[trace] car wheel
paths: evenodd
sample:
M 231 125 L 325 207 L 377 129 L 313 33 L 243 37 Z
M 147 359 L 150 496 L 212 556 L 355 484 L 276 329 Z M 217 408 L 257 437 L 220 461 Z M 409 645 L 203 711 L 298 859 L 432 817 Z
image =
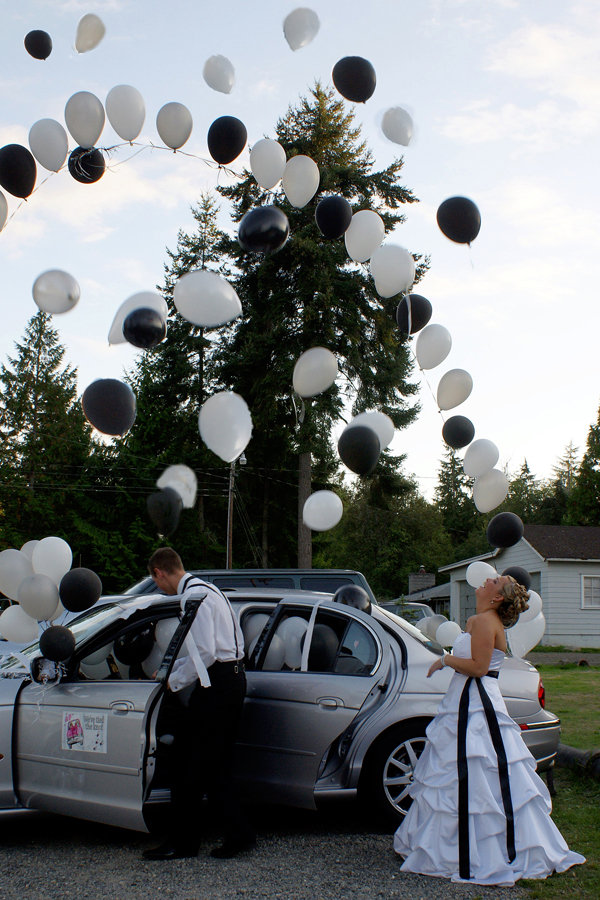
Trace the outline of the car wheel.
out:
M 359 791 L 361 800 L 380 825 L 397 827 L 405 816 L 412 801 L 408 791 L 413 779 L 414 767 L 425 746 L 427 740 L 425 730 L 429 720 L 421 720 L 402 726 L 395 727 L 382 736 L 370 750 L 364 764 Z

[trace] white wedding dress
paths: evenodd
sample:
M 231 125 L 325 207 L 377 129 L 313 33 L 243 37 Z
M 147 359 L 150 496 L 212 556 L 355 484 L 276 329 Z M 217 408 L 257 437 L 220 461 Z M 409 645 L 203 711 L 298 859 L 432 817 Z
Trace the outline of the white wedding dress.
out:
M 476 681 L 471 680 L 466 741 L 466 758 L 468 765 L 468 851 L 469 883 L 487 885 L 511 885 L 521 878 L 544 878 L 554 871 L 561 872 L 586 860 L 580 854 L 570 851 L 550 816 L 551 800 L 547 788 L 535 770 L 535 761 L 521 737 L 520 730 L 508 714 L 496 678 L 483 676 L 481 682 L 494 708 L 507 758 L 509 783 L 514 817 L 514 844 L 517 857 L 509 864 L 507 846 L 507 821 L 500 785 L 498 762 Z M 464 881 L 459 872 L 459 853 L 457 740 L 459 703 L 467 677 L 455 672 L 435 718 L 427 728 L 428 743 L 416 765 L 410 792 L 414 801 L 394 837 L 394 850 L 405 859 L 401 870 Z M 458 657 L 471 658 L 470 633 L 461 633 L 455 643 L 452 652 Z M 493 650 L 490 670 L 499 671 L 505 656 L 500 650 Z

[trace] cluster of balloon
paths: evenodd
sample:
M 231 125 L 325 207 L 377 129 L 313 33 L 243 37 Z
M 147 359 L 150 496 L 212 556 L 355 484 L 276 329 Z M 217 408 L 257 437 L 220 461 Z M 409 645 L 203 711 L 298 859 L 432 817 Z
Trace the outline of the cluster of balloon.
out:
M 413 293 L 408 293 L 402 298 L 397 307 L 396 312 L 396 321 L 402 333 L 408 335 L 416 333 L 426 326 L 430 320 L 432 315 L 432 305 L 428 299 L 420 295 Z
M 245 401 L 239 394 L 229 391 L 223 391 L 213 395 L 205 401 L 200 410 L 199 417 L 199 433 L 206 446 L 214 453 L 226 462 L 231 463 L 239 457 L 246 447 L 251 437 L 252 431 L 252 421 L 249 409 Z
M 473 423 L 467 417 L 456 415 L 447 419 L 442 428 L 442 435 L 443 439 L 447 445 L 454 449 L 460 449 L 468 445 L 473 441 L 475 430 Z
M 326 531 L 336 526 L 341 519 L 343 512 L 343 505 L 341 499 L 331 490 L 321 490 L 315 492 L 308 497 L 304 504 L 303 511 L 303 523 L 310 529 L 314 531 Z
M 86 14 L 79 20 L 76 33 L 75 43 L 75 47 L 78 53 L 85 53 L 95 48 L 100 43 L 104 36 L 106 30 L 103 22 L 96 14 Z
M 34 157 L 28 149 L 19 144 L 8 144 L 0 149 L 0 185 L 11 194 L 16 197 L 24 199 L 30 196 L 35 186 L 37 174 L 37 169 Z
M 42 30 L 32 30 L 24 37 L 24 46 L 29 55 L 38 60 L 46 60 L 52 51 L 52 40 L 49 34 Z
M 373 95 L 376 85 L 376 73 L 372 64 L 367 60 L 358 56 L 351 56 L 340 59 L 334 66 L 332 72 L 332 80 L 339 93 L 345 98 L 351 101 L 364 103 Z
M 181 512 L 183 506 L 180 494 L 172 487 L 165 487 L 147 497 L 147 510 L 150 518 L 156 527 L 159 535 L 164 537 L 173 533 L 178 526 Z
M 80 298 L 80 286 L 73 276 L 63 270 L 48 270 L 37 277 L 32 287 L 32 296 L 39 309 L 50 314 L 61 314 L 69 311 L 75 307 Z
M 206 60 L 203 69 L 203 78 L 209 87 L 218 92 L 228 94 L 232 91 L 235 81 L 235 71 L 233 66 L 229 59 L 221 55 L 213 55 Z
M 289 236 L 289 222 L 284 212 L 278 207 L 274 205 L 263 205 L 250 210 L 242 217 L 238 232 L 238 240 L 242 248 L 250 252 L 259 252 L 264 253 L 277 251 L 285 244 Z
M 166 323 L 168 312 L 168 307 L 165 299 L 158 292 L 144 291 L 132 295 L 119 306 L 109 330 L 108 343 L 112 345 L 127 342 L 143 349 L 148 349 L 155 346 L 165 338 L 167 328 Z
M 506 548 L 517 544 L 523 536 L 524 532 L 524 526 L 522 521 L 519 516 L 511 512 L 502 512 L 493 517 L 490 521 L 487 527 L 487 539 L 492 546 L 500 548 Z
M 136 398 L 130 387 L 125 383 L 115 379 L 97 379 L 84 390 L 81 401 L 84 414 L 89 423 L 101 433 L 111 436 L 123 436 L 131 429 L 136 417 Z
M 521 613 L 516 623 L 505 632 L 511 652 L 514 656 L 523 657 L 539 643 L 545 631 L 546 625 L 545 617 L 542 611 L 543 605 L 541 596 L 534 590 L 528 587 L 528 608 Z
M 41 539 L 28 541 L 19 549 L 8 549 L 0 552 L 0 591 L 15 603 L 4 610 L 0 616 L 0 633 L 5 639 L 20 642 L 37 640 L 39 630 L 38 622 L 53 622 L 65 611 L 59 595 L 59 585 L 63 577 L 70 569 L 72 562 L 72 552 L 67 542 L 55 535 Z
M 313 10 L 306 8 L 297 8 L 288 14 L 284 20 L 283 25 L 284 35 L 291 49 L 295 51 L 308 45 L 315 37 L 319 31 L 320 23 L 318 16 Z
M 529 572 L 522 567 L 516 566 L 512 566 L 505 569 L 501 574 L 504 575 L 508 575 L 512 577 L 527 590 L 529 590 L 531 585 L 531 576 Z
M 476 204 L 468 198 L 457 196 L 446 199 L 437 209 L 437 220 L 440 230 L 453 242 L 470 244 L 478 235 L 481 225 L 481 216 Z
M 421 618 L 417 623 L 417 628 L 429 639 L 438 643 L 443 647 L 451 647 L 461 632 L 461 628 L 456 622 L 448 620 L 445 615 L 436 614 Z
M 212 123 L 208 131 L 207 143 L 210 154 L 215 161 L 221 165 L 227 165 L 239 156 L 247 143 L 247 131 L 245 126 L 238 118 L 231 116 L 221 116 Z
M 197 269 L 183 275 L 176 282 L 173 293 L 173 301 L 179 313 L 188 321 L 200 327 L 215 327 L 225 324 L 240 315 L 242 311 L 241 303 L 235 290 L 229 282 L 215 272 L 203 269 Z
M 329 388 L 334 382 L 338 374 L 338 362 L 334 354 L 326 348 L 320 347 L 314 347 L 301 354 L 294 366 L 292 382 L 295 392 L 301 397 L 306 398 L 318 395 Z

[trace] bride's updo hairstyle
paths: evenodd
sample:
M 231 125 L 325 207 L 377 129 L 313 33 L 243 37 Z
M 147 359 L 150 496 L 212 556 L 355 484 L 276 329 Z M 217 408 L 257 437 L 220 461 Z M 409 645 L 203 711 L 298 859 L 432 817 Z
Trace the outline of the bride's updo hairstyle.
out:
M 504 583 L 499 592 L 502 599 L 499 605 L 496 609 L 498 615 L 503 625 L 508 628 L 514 625 L 517 621 L 520 613 L 528 609 L 528 593 L 526 589 L 511 576 L 506 576 L 508 580 Z

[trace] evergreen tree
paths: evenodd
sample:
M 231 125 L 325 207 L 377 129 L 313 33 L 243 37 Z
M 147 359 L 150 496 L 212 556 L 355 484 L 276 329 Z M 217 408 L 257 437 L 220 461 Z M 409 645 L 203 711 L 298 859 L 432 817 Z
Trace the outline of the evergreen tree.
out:
M 368 207 L 380 213 L 388 231 L 404 221 L 399 207 L 416 199 L 399 181 L 403 160 L 397 160 L 382 171 L 374 171 L 373 160 L 345 103 L 319 84 L 277 123 L 276 136 L 288 155 L 306 154 L 318 164 L 321 176 L 319 191 L 313 201 L 302 209 L 293 208 L 279 189 L 273 197 L 262 190 L 248 172 L 240 183 L 218 190 L 233 203 L 235 220 L 239 221 L 249 209 L 266 202 L 276 202 L 288 216 L 292 237 L 279 252 L 266 256 L 245 253 L 233 239 L 224 246 L 238 275 L 235 284 L 245 312 L 222 341 L 219 354 L 221 379 L 245 398 L 253 414 L 254 434 L 246 455 L 273 473 L 283 462 L 290 470 L 296 461 L 298 476 L 298 565 L 311 565 L 311 534 L 302 524 L 302 507 L 312 488 L 328 485 L 338 467 L 337 455 L 331 450 L 334 424 L 351 413 L 376 408 L 388 413 L 397 428 L 405 427 L 417 414 L 406 398 L 417 390 L 408 381 L 411 366 L 406 347 L 400 342 L 393 315 L 399 298 L 384 301 L 378 296 L 366 267 L 349 261 L 343 240 L 325 240 L 314 222 L 315 206 L 324 195 L 335 193 L 348 198 L 355 212 Z M 301 403 L 301 414 L 295 409 L 291 389 L 293 366 L 301 354 L 312 346 L 325 346 L 336 355 L 342 377 L 326 393 Z M 264 497 L 262 520 L 269 519 L 272 500 Z
M 536 522 L 543 498 L 543 491 L 539 482 L 531 472 L 526 459 L 525 459 L 517 476 L 510 480 L 509 491 L 506 499 L 502 507 L 519 516 L 524 523 L 532 523 Z M 494 514 L 499 511 L 494 509 Z
M 53 535 L 62 536 L 76 551 L 78 542 L 76 520 L 85 488 L 85 471 L 91 447 L 90 431 L 77 398 L 76 371 L 64 362 L 65 350 L 51 324 L 51 316 L 41 311 L 29 320 L 22 342 L 15 344 L 16 352 L 0 369 L 0 437 L 2 441 L 2 453 L 0 457 L 0 535 L 4 546 L 20 547 L 27 540 Z
M 600 525 L 600 411 L 599 409 L 598 418 L 596 424 L 590 426 L 587 439 L 585 452 L 578 470 L 575 482 L 567 501 L 566 524 L 577 525 Z

